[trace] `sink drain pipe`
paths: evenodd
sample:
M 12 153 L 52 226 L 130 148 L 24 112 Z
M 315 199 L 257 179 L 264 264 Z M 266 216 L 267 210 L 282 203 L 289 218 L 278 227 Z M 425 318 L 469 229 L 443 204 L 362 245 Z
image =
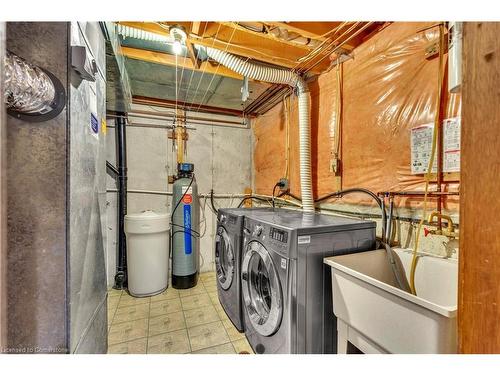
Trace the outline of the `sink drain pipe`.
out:
M 286 84 L 296 88 L 298 98 L 299 120 L 299 146 L 300 168 L 300 180 L 303 211 L 308 212 L 315 212 L 312 190 L 311 163 L 310 128 L 310 94 L 306 83 L 301 76 L 291 71 L 282 69 L 269 67 L 245 61 L 241 58 L 226 52 L 216 49 L 208 47 L 202 47 L 206 52 L 209 57 L 226 67 L 245 77 L 258 81 L 280 84 Z
M 125 113 L 119 113 L 119 115 L 116 119 L 115 125 L 116 145 L 117 165 L 118 177 L 117 175 L 118 189 L 118 255 L 114 289 L 121 290 L 127 288 L 127 268 L 126 245 L 126 237 L 124 227 L 124 219 L 127 212 L 127 168 L 126 145 L 126 124 Z

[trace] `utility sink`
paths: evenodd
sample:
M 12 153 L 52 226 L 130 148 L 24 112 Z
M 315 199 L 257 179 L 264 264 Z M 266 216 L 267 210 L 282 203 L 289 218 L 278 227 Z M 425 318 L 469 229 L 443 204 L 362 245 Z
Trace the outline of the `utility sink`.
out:
M 415 276 L 416 296 L 397 287 L 396 279 L 385 250 L 376 250 L 359 253 L 325 258 L 324 262 L 331 267 L 332 280 L 333 312 L 337 317 L 338 341 L 338 353 L 347 353 L 347 343 L 350 342 L 365 353 L 457 353 L 456 321 L 457 303 L 458 261 L 451 259 L 442 259 L 430 256 L 419 256 Z M 399 269 L 407 279 L 403 281 L 408 283 L 412 259 L 411 249 L 393 249 L 393 256 Z

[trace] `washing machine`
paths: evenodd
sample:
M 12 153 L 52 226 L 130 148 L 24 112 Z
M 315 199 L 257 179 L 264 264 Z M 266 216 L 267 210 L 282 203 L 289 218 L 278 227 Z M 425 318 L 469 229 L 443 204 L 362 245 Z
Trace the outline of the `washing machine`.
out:
M 243 220 L 246 213 L 252 212 L 256 214 L 267 211 L 272 210 L 272 208 L 222 208 L 218 210 L 216 239 L 215 240 L 215 261 L 218 298 L 226 313 L 234 325 L 240 332 L 244 332 L 241 298 L 240 269 L 241 263 L 241 250 L 243 238 Z
M 241 268 L 241 283 L 243 302 L 245 334 L 254 351 L 258 353 L 336 353 L 337 340 L 336 321 L 333 311 L 331 289 L 330 269 L 323 264 L 323 258 L 331 256 L 371 250 L 375 249 L 375 222 L 330 215 L 315 214 L 283 209 L 254 215 L 251 211 L 245 215 L 244 224 L 243 258 Z

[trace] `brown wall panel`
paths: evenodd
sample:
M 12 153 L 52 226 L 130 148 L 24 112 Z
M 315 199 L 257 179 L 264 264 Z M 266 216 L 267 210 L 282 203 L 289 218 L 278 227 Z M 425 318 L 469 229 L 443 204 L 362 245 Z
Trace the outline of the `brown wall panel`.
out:
M 499 151 L 500 147 L 500 93 L 498 88 L 500 83 L 500 23 L 465 23 L 464 28 L 463 94 L 462 127 L 462 176 L 460 217 L 461 223 L 458 324 L 459 328 L 459 350 L 463 353 L 500 353 L 500 227 L 498 219 L 500 208 L 498 177 L 500 173 Z

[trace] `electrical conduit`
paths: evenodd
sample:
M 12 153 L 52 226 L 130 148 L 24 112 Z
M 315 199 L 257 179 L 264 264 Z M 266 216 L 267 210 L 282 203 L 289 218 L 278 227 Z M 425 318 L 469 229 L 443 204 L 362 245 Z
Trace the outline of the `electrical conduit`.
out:
M 312 190 L 310 138 L 310 94 L 306 83 L 299 75 L 291 71 L 264 66 L 248 62 L 232 54 L 208 47 L 204 47 L 208 56 L 222 65 L 236 72 L 241 75 L 254 80 L 271 83 L 283 84 L 287 84 L 297 89 L 299 113 L 299 146 L 300 168 L 301 191 L 303 208 L 304 212 L 315 212 Z

